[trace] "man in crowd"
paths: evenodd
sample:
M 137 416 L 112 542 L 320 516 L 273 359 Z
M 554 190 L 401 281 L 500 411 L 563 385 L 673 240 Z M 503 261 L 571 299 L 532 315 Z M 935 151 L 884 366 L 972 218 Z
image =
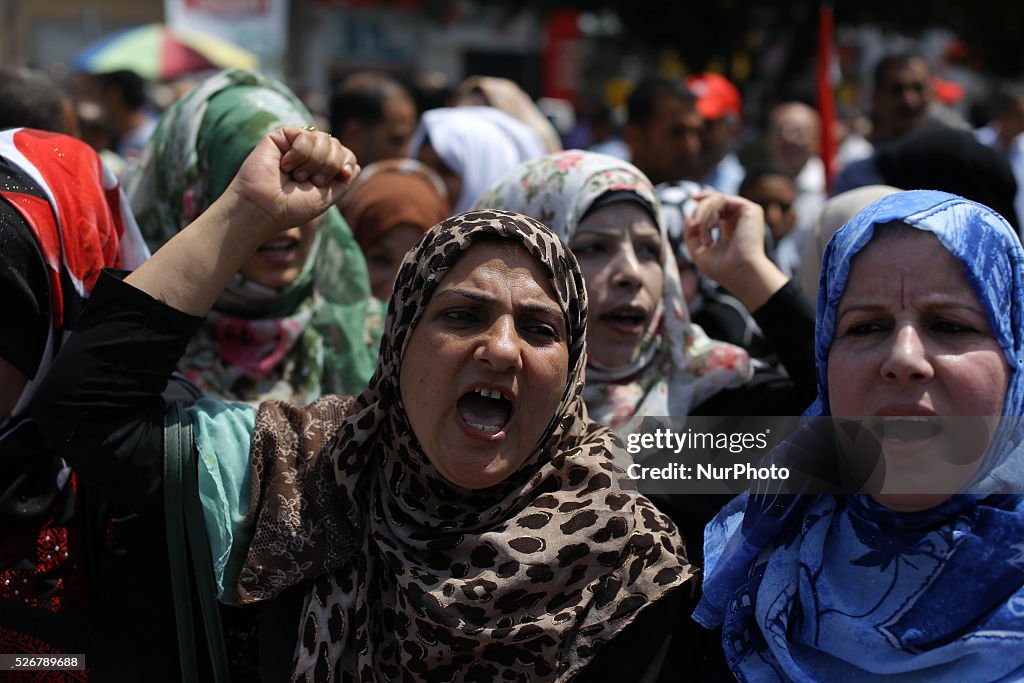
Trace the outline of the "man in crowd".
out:
M 70 99 L 56 83 L 43 73 L 26 68 L 7 66 L 0 66 L 0 130 L 15 127 L 26 127 L 78 136 L 79 129 L 73 105 Z
M 1005 156 L 1011 167 L 1017 184 L 1017 190 L 1014 204 L 1018 219 L 1024 222 L 1024 84 L 1018 82 L 1002 83 L 996 88 L 992 101 L 992 114 L 989 123 L 975 132 L 977 139 L 982 143 L 997 150 Z
M 146 93 L 146 84 L 143 78 L 131 71 L 125 70 L 95 75 L 95 79 L 98 86 L 98 99 L 103 106 L 113 126 L 116 136 L 114 151 L 129 162 L 137 158 L 145 147 L 156 128 L 158 116 L 151 108 Z
M 935 100 L 931 69 L 923 55 L 912 52 L 900 52 L 882 58 L 876 66 L 874 72 L 872 102 L 872 121 L 871 142 L 876 146 L 898 139 L 910 132 L 926 125 L 929 121 L 930 109 Z
M 782 272 L 792 277 L 799 263 L 802 245 L 807 232 L 798 230 L 797 222 L 796 203 L 798 192 L 793 176 L 784 168 L 770 164 L 752 167 L 745 176 L 738 191 L 739 195 L 761 206 L 764 211 L 765 221 L 768 234 L 766 238 L 769 256 Z
M 697 96 L 697 109 L 703 121 L 700 168 L 697 175 L 704 183 L 726 194 L 736 194 L 745 172 L 734 150 L 735 143 L 742 127 L 742 101 L 740 93 L 736 86 L 725 77 L 712 71 L 690 76 L 686 82 L 687 88 Z
M 383 159 L 406 157 L 418 117 L 415 103 L 410 93 L 401 83 L 386 74 L 371 72 L 358 72 L 348 76 L 336 88 L 330 102 L 330 122 L 332 133 L 344 142 L 355 154 L 363 167 Z
M 818 112 L 807 104 L 796 101 L 785 101 L 770 109 L 765 137 L 769 160 L 790 174 L 795 184 L 797 194 L 793 208 L 796 221 L 795 227 L 798 232 L 809 230 L 816 220 L 825 198 L 826 187 L 825 166 L 819 155 L 821 132 L 821 121 Z
M 624 139 L 630 149 L 632 162 L 656 184 L 698 177 L 701 153 L 702 120 L 696 105 L 696 98 L 680 81 L 659 77 L 650 77 L 637 84 L 627 100 L 628 120 L 623 132 Z
M 933 86 L 932 71 L 926 58 L 921 53 L 910 51 L 900 51 L 885 56 L 876 64 L 873 74 L 872 109 L 872 127 L 869 139 L 870 145 L 865 147 L 865 151 L 874 152 L 880 147 L 901 139 L 911 132 L 916 131 L 936 122 L 933 116 L 933 108 L 938 107 Z M 836 178 L 831 189 L 833 195 L 847 190 L 879 182 L 871 157 L 860 159 L 850 159 Z

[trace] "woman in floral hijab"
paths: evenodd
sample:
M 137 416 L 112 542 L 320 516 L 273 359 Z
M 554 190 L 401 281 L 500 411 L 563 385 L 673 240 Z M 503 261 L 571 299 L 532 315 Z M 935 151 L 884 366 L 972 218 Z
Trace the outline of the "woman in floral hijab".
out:
M 370 348 L 367 326 L 368 282 L 364 258 L 337 209 L 332 208 L 315 221 L 287 232 L 266 243 L 238 272 L 190 344 L 180 367 L 207 396 L 254 402 L 272 398 L 304 404 L 327 392 L 357 393 L 373 373 L 375 350 Z M 227 70 L 206 79 L 175 104 L 162 117 L 129 190 L 129 199 L 148 243 L 155 250 L 193 220 L 222 193 L 244 159 L 266 133 L 284 125 L 310 125 L 313 116 L 284 85 L 258 74 L 241 70 Z
M 651 182 L 635 166 L 611 156 L 575 150 L 552 154 L 521 164 L 480 198 L 476 206 L 502 209 L 524 213 L 546 224 L 575 252 L 584 268 L 592 312 L 588 343 L 591 348 L 584 396 L 590 416 L 600 423 L 616 427 L 645 416 L 682 416 L 723 388 L 741 385 L 752 373 L 747 353 L 738 347 L 709 339 L 700 327 L 691 323 L 683 298 L 676 267 L 661 220 L 658 200 Z M 629 326 L 630 309 L 612 304 L 603 312 L 599 302 L 606 298 L 604 289 L 620 286 L 610 280 L 606 287 L 586 273 L 586 257 L 580 253 L 582 244 L 577 238 L 582 221 L 622 202 L 639 206 L 651 226 L 647 246 L 632 238 L 636 259 L 643 261 L 643 249 L 652 249 L 657 282 L 649 283 L 652 290 L 662 289 L 651 310 L 635 310 L 645 328 L 635 335 L 636 343 L 628 362 L 611 366 L 594 357 L 594 331 L 605 317 L 615 325 L 624 320 Z M 583 248 L 612 251 L 618 244 L 587 245 Z

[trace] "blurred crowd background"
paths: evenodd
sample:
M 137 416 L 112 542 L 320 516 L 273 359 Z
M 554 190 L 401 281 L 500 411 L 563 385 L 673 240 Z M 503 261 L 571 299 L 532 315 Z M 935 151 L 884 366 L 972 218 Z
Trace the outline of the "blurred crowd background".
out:
M 258 60 L 260 70 L 285 82 L 326 118 L 331 89 L 351 72 L 369 69 L 385 71 L 416 85 L 421 110 L 439 104 L 464 77 L 480 74 L 510 78 L 536 99 L 571 147 L 593 142 L 624 121 L 626 97 L 635 81 L 654 71 L 671 77 L 711 71 L 728 77 L 741 91 L 743 126 L 735 142 L 738 147 L 756 138 L 773 103 L 790 100 L 815 102 L 820 6 L 812 2 L 774 3 L 617 1 L 613 2 L 528 0 L 516 2 L 484 2 L 477 0 L 47 0 L 0 0 L 0 64 L 43 69 L 79 99 L 96 99 L 75 75 L 112 68 L 82 59 L 84 51 L 119 31 L 160 22 L 182 30 L 199 30 L 230 41 Z M 831 70 L 840 140 L 850 131 L 865 133 L 868 125 L 871 68 L 881 55 L 902 43 L 914 43 L 930 60 L 940 99 L 976 129 L 989 121 L 994 80 L 1019 76 L 1024 60 L 1015 29 L 1024 17 L 1024 8 L 1014 3 L 892 3 L 868 1 L 835 6 Z M 134 51 L 147 82 L 147 104 L 159 111 L 204 73 L 201 62 L 185 64 L 153 74 L 152 59 L 139 48 Z M 214 52 L 225 65 L 251 67 L 243 52 Z

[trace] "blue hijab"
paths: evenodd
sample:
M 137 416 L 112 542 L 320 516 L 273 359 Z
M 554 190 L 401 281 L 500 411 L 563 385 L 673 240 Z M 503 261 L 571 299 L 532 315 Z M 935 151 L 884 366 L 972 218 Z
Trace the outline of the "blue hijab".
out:
M 693 617 L 708 629 L 720 627 L 728 665 L 740 681 L 850 681 L 923 682 L 1018 681 L 1024 679 L 1024 511 L 1021 419 L 1002 423 L 968 494 L 955 495 L 937 507 L 919 512 L 893 512 L 866 495 L 784 495 L 767 490 L 736 498 L 707 526 L 704 595 Z M 819 394 L 800 430 L 778 448 L 773 456 L 795 460 L 826 457 L 835 450 L 832 433 L 810 417 L 828 415 L 828 357 L 835 329 L 837 307 L 848 280 L 852 259 L 871 239 L 876 226 L 897 221 L 931 233 L 964 264 L 964 273 L 988 316 L 993 335 L 1003 349 L 1010 373 L 1002 414 L 1024 416 L 1024 251 L 1010 226 L 994 211 L 968 200 L 938 191 L 911 191 L 882 198 L 856 215 L 831 239 L 823 260 L 816 332 L 816 360 Z

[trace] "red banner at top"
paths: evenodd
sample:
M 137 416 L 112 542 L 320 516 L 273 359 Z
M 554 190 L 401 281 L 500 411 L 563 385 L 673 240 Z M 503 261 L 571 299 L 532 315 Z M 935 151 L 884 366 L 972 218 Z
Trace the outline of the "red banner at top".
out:
M 575 100 L 579 80 L 582 44 L 581 35 L 578 25 L 579 11 L 565 10 L 549 14 L 545 22 L 542 70 L 542 92 L 545 97 Z
M 817 106 L 821 119 L 821 157 L 824 163 L 826 178 L 826 187 L 831 188 L 834 163 L 837 153 L 837 145 L 835 137 L 836 113 L 833 77 L 838 67 L 835 51 L 833 32 L 834 19 L 832 7 L 824 4 L 819 11 L 819 21 L 817 67 Z

